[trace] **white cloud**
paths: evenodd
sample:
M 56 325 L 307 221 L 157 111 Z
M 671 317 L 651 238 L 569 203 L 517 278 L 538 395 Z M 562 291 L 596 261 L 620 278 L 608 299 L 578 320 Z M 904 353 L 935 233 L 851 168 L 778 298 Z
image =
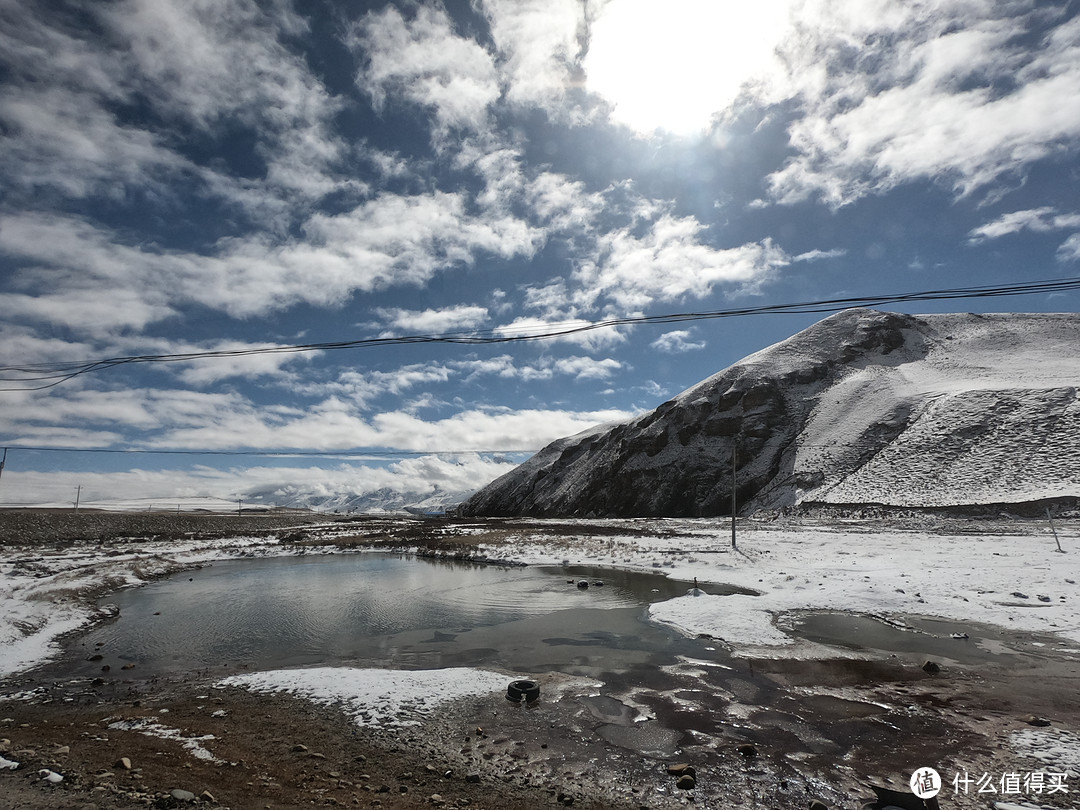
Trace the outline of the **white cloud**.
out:
M 623 364 L 611 358 L 596 359 L 591 357 L 574 356 L 554 360 L 552 364 L 556 371 L 573 376 L 579 379 L 609 379 L 614 372 L 623 368 Z
M 969 234 L 969 243 L 977 244 L 990 239 L 995 239 L 1025 230 L 1043 233 L 1063 229 L 1080 228 L 1080 213 L 1059 214 L 1053 207 L 1039 207 L 1041 208 L 1016 211 L 1004 214 L 993 221 L 973 229 Z
M 582 182 L 570 180 L 564 175 L 544 171 L 529 183 L 525 193 L 532 210 L 548 228 L 556 232 L 575 234 L 587 233 L 595 227 L 596 220 L 604 209 L 606 202 L 603 194 L 586 191 Z
M 836 249 L 826 250 L 815 249 L 791 257 L 791 262 L 813 262 L 828 259 L 842 257 L 848 252 L 844 249 Z
M 455 372 L 449 367 L 435 363 L 423 364 L 409 364 L 390 371 L 343 371 L 333 383 L 299 385 L 296 389 L 309 395 L 332 395 L 347 400 L 354 409 L 367 409 L 374 400 L 387 395 L 399 395 L 417 387 L 447 382 Z
M 6 3 L 0 53 L 9 73 L 0 92 L 0 113 L 7 123 L 0 138 L 0 179 L 23 193 L 49 192 L 77 198 L 106 194 L 120 200 L 129 188 L 165 199 L 174 197 L 176 185 L 244 207 L 269 222 L 304 201 L 343 187 L 359 189 L 364 185 L 335 175 L 345 147 L 329 126 L 338 105 L 298 55 L 282 44 L 286 38 L 304 36 L 306 24 L 283 3 L 257 3 L 252 0 L 197 0 L 179 4 L 164 0 L 122 0 L 85 7 L 92 23 L 79 25 L 74 16 L 28 3 Z M 186 135 L 196 131 L 211 139 L 239 129 L 252 133 L 256 157 L 265 163 L 266 174 L 256 182 L 234 177 L 220 167 L 197 164 L 179 149 Z
M 584 114 L 580 109 L 568 108 L 565 103 L 568 89 L 581 82 L 579 62 L 584 43 L 586 25 L 591 14 L 589 7 L 599 5 L 585 0 L 480 0 L 480 5 L 489 21 L 491 33 L 500 58 L 499 69 L 507 87 L 506 97 L 511 103 L 541 107 L 556 115 L 568 115 L 572 119 L 581 119 Z
M 0 221 L 0 251 L 33 263 L 18 278 L 27 298 L 13 296 L 0 305 L 9 315 L 56 321 L 90 333 L 107 334 L 120 328 L 140 328 L 173 315 L 180 306 L 194 302 L 243 318 L 303 303 L 337 307 L 356 292 L 423 283 L 440 271 L 472 262 L 477 252 L 506 257 L 533 254 L 542 235 L 511 215 L 475 216 L 469 213 L 464 195 L 435 192 L 429 195 L 403 196 L 388 194 L 337 215 L 315 214 L 305 225 L 306 239 L 277 240 L 263 234 L 224 240 L 211 255 L 159 251 L 122 243 L 116 234 L 78 218 L 59 215 L 18 214 Z
M 439 334 L 450 331 L 459 331 L 472 329 L 488 321 L 489 315 L 486 307 L 471 305 L 460 305 L 451 307 L 418 311 L 398 308 L 380 308 L 375 311 L 380 319 L 387 325 L 398 331 L 426 334 Z
M 653 348 L 666 353 L 680 353 L 703 349 L 706 345 L 704 341 L 698 342 L 691 340 L 691 330 L 674 330 L 663 334 L 650 344 Z
M 1050 155 L 1074 153 L 1080 140 L 1080 18 L 1056 24 L 1036 49 L 1024 42 L 1030 28 L 1054 20 L 1052 11 L 1031 11 L 1027 4 L 943 0 L 910 2 L 806 0 L 797 7 L 798 30 L 784 44 L 787 80 L 771 85 L 769 100 L 797 97 L 802 113 L 789 128 L 790 142 L 797 154 L 768 180 L 774 199 L 789 203 L 815 195 L 836 207 L 920 178 L 946 183 L 963 196 L 1008 176 L 1020 175 L 1035 161 Z
M 760 243 L 748 243 L 735 248 L 717 249 L 702 242 L 699 237 L 706 227 L 693 217 L 677 217 L 666 212 L 656 220 L 645 234 L 639 235 L 635 229 L 622 228 L 601 236 L 599 257 L 583 264 L 575 273 L 575 278 L 589 294 L 605 296 L 624 311 L 634 311 L 647 308 L 654 303 L 676 301 L 686 297 L 702 298 L 708 295 L 716 284 L 723 283 L 752 287 L 768 278 L 774 270 L 789 263 L 789 257 L 768 239 Z
M 430 110 L 434 116 L 437 136 L 444 137 L 452 130 L 481 130 L 487 121 L 488 109 L 500 96 L 497 73 L 491 55 L 475 41 L 455 34 L 450 18 L 443 9 L 425 5 L 415 6 L 415 16 L 407 20 L 397 7 L 390 6 L 379 12 L 370 12 L 354 28 L 346 43 L 365 62 L 357 77 L 358 86 L 369 94 L 376 108 L 385 108 L 390 96 L 399 96 Z
M 626 337 L 623 330 L 616 326 L 591 327 L 594 322 L 579 318 L 568 317 L 563 320 L 549 320 L 545 318 L 523 316 L 515 319 L 509 323 L 498 326 L 494 329 L 495 333 L 504 337 L 516 337 L 542 335 L 555 333 L 560 336 L 549 339 L 553 342 L 564 342 L 578 345 L 593 351 L 611 347 L 625 341 Z
M 358 448 L 387 448 L 424 452 L 472 450 L 534 451 L 558 437 L 575 433 L 591 425 L 629 416 L 627 412 L 613 410 L 591 411 L 494 408 L 472 405 L 448 417 L 425 421 L 409 409 L 368 412 L 366 400 L 383 394 L 398 395 L 425 386 L 442 384 L 454 373 L 501 373 L 497 365 L 481 368 L 462 361 L 460 370 L 420 364 L 391 372 L 344 375 L 337 388 L 312 405 L 261 405 L 236 391 L 206 392 L 169 388 L 82 389 L 76 385 L 45 392 L 7 392 L 0 415 L 0 432 L 12 444 L 189 450 L 289 450 L 346 451 Z M 534 367 L 584 380 L 603 379 L 623 366 L 614 360 L 570 356 Z
M 1067 261 L 1080 260 L 1080 233 L 1069 236 L 1066 240 L 1059 248 L 1057 252 L 1058 259 L 1062 261 Z
M 368 417 L 360 415 L 352 403 L 332 396 L 298 414 L 269 412 L 250 405 L 204 415 L 198 426 L 164 431 L 155 441 L 155 446 L 168 448 L 233 449 L 240 445 L 251 448 L 308 449 L 327 451 L 380 447 L 426 452 L 445 450 L 473 450 L 534 451 L 558 437 L 578 432 L 594 424 L 628 416 L 624 411 L 573 412 L 558 410 L 495 410 L 481 409 L 465 410 L 446 418 L 428 421 L 406 411 L 379 412 Z

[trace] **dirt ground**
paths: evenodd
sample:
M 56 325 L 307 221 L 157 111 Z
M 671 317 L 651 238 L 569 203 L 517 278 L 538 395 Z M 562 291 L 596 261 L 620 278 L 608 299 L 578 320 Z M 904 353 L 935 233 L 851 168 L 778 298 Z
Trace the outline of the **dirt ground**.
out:
M 1000 772 L 1016 767 L 1001 741 L 1036 720 L 1076 729 L 1080 723 L 1080 668 L 1072 662 L 1036 662 L 1022 670 L 954 666 L 932 675 L 905 662 L 836 659 L 827 661 L 742 660 L 737 672 L 720 670 L 628 674 L 625 690 L 639 689 L 639 710 L 680 731 L 677 758 L 643 756 L 633 745 L 609 740 L 618 723 L 554 673 L 545 677 L 543 697 L 533 708 L 512 705 L 499 694 L 458 701 L 418 727 L 377 731 L 359 728 L 343 711 L 280 694 L 265 695 L 217 684 L 234 670 L 194 672 L 183 678 L 142 680 L 116 672 L 96 679 L 65 679 L 48 667 L 0 682 L 0 755 L 21 764 L 16 771 L 0 771 L 0 810 L 174 807 L 289 808 L 315 806 L 521 810 L 572 805 L 597 810 L 660 810 L 688 806 L 712 808 L 807 808 L 815 799 L 832 808 L 859 808 L 870 795 L 868 781 L 880 782 L 929 762 Z M 472 543 L 498 541 L 499 522 L 480 523 L 448 533 L 440 522 L 404 522 L 289 514 L 248 516 L 89 513 L 76 522 L 69 513 L 22 514 L 0 510 L 0 543 L 44 551 L 46 546 L 122 546 L 134 537 L 221 537 L 289 529 L 282 542 L 424 546 L 469 555 Z M 695 790 L 680 790 L 666 769 L 680 760 L 698 770 Z M 986 808 L 984 797 L 957 797 L 941 807 Z M 1045 797 L 1044 807 L 1069 808 L 1074 794 Z M 733 705 L 755 708 L 737 721 L 730 720 Z M 627 722 L 624 735 L 631 737 L 645 724 Z M 43 778 L 43 770 L 64 776 L 56 785 Z

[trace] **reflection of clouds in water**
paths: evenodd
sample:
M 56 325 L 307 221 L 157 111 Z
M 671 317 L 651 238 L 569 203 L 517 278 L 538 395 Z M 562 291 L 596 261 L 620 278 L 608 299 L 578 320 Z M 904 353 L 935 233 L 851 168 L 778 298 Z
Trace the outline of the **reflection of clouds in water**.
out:
M 85 643 L 104 642 L 103 651 L 113 651 L 145 668 L 187 665 L 197 667 L 239 662 L 258 664 L 288 660 L 308 663 L 344 656 L 358 656 L 378 645 L 378 638 L 417 630 L 455 632 L 466 628 L 487 627 L 574 608 L 606 608 L 636 607 L 645 604 L 638 592 L 652 593 L 655 576 L 609 571 L 604 586 L 578 590 L 575 575 L 558 569 L 518 568 L 370 554 L 233 560 L 109 597 L 120 604 L 121 619 L 90 634 Z

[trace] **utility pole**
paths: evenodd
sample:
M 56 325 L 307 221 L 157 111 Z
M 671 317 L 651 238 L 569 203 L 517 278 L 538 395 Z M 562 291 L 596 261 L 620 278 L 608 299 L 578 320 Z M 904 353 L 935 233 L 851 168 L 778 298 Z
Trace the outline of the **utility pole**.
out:
M 737 506 L 736 483 L 737 445 L 733 445 L 732 455 L 731 494 L 731 548 L 736 549 L 736 518 Z
M 74 510 L 76 514 L 78 514 L 81 497 L 81 485 L 78 485 L 77 488 L 76 500 L 74 504 Z
M 237 498 L 239 499 L 237 500 L 238 506 L 238 516 L 242 516 L 242 499 Z
M 3 455 L 1 460 L 0 458 L 0 477 L 2 477 L 3 470 L 6 463 L 6 459 L 8 448 L 5 447 L 3 450 Z

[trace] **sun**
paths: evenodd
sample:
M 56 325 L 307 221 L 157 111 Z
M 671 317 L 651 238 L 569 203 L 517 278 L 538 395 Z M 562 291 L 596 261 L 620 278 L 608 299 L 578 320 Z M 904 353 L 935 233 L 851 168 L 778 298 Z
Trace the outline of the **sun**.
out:
M 789 0 L 610 0 L 593 24 L 585 60 L 586 86 L 613 104 L 613 118 L 645 134 L 659 129 L 686 136 L 706 129 L 713 114 L 731 105 L 746 82 L 764 75 L 775 65 L 774 52 L 787 28 Z

